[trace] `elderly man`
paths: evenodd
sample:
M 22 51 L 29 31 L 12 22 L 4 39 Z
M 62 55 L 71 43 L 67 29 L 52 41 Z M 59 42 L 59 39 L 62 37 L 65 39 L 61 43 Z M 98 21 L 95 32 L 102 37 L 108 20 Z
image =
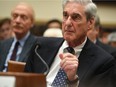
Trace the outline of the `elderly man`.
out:
M 96 9 L 97 11 L 96 5 L 90 0 L 63 0 L 63 21 L 62 28 L 63 38 L 57 39 L 59 38 L 39 38 L 36 45 L 35 46 L 35 50 L 32 49 L 32 52 L 26 64 L 25 69 L 26 72 L 40 73 L 44 73 L 48 76 L 46 77 L 47 83 L 47 87 L 78 87 L 79 84 L 79 87 L 111 87 L 110 84 L 110 77 L 113 65 L 114 58 L 109 54 L 91 42 L 87 37 L 87 31 L 93 26 L 94 22 L 94 18 L 96 14 Z
M 0 71 L 5 71 L 3 72 L 7 71 L 7 66 L 8 66 L 7 62 L 10 60 L 25 62 L 26 62 L 30 52 L 30 50 L 32 46 L 36 40 L 36 37 L 32 35 L 31 35 L 29 30 L 33 27 L 34 23 L 34 9 L 33 11 L 32 7 L 25 3 L 21 3 L 19 4 L 12 10 L 11 15 L 11 27 L 12 27 L 14 34 L 15 32 L 15 37 L 11 38 L 0 43 L 0 51 L 1 49 L 0 54 Z

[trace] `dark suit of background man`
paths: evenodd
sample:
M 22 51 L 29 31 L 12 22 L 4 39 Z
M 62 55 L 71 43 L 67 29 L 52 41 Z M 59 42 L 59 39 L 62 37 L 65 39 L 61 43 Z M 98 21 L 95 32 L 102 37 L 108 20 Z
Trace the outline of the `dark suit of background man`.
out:
M 26 62 L 27 59 L 30 53 L 29 53 L 32 46 L 36 39 L 36 37 L 32 35 L 31 34 L 29 30 L 33 27 L 34 21 L 34 12 L 32 8 L 32 7 L 25 3 L 21 3 L 19 4 L 12 10 L 11 15 L 12 22 L 11 24 L 14 34 L 15 32 L 15 37 L 13 38 L 11 38 L 2 42 L 1 41 L 0 48 L 0 71 L 6 71 L 7 63 L 9 59 L 10 61 L 11 54 L 12 54 L 15 43 L 15 42 L 19 41 L 18 52 L 17 51 L 16 61 L 19 61 Z
M 90 29 L 87 33 L 88 38 L 97 45 L 99 46 L 107 52 L 110 53 L 116 60 L 116 48 L 111 47 L 110 45 L 104 44 L 99 40 L 99 33 L 101 24 L 100 23 L 100 19 L 98 15 L 96 15 L 95 18 L 95 23 L 91 30 Z
M 63 22 L 62 26 L 63 38 L 39 38 L 38 41 L 38 46 L 35 45 L 35 49 L 32 49 L 32 52 L 28 59 L 27 64 L 26 62 L 25 70 L 26 72 L 41 73 L 45 73 L 46 71 L 46 67 L 48 67 L 44 64 L 47 63 L 47 64 L 50 69 L 48 73 L 46 78 L 47 82 L 47 87 L 52 87 L 55 78 L 60 68 L 64 70 L 64 71 L 67 76 L 67 78 L 65 78 L 65 81 L 67 86 L 60 86 L 63 87 L 78 87 L 79 84 L 79 87 L 112 87 L 112 84 L 110 84 L 111 80 L 110 75 L 111 77 L 112 70 L 114 66 L 113 61 L 114 63 L 114 58 L 109 54 L 102 49 L 91 42 L 87 37 L 87 31 L 93 27 L 91 26 L 93 26 L 97 9 L 95 4 L 90 0 L 63 0 Z M 74 48 L 75 52 L 75 54 L 74 55 L 70 53 L 63 53 L 64 48 L 69 47 L 67 46 Z M 38 57 L 38 54 L 43 58 L 44 62 L 43 61 L 42 62 L 40 57 Z M 57 83 L 62 80 L 61 77 Z M 54 87 L 61 87 L 58 85 Z

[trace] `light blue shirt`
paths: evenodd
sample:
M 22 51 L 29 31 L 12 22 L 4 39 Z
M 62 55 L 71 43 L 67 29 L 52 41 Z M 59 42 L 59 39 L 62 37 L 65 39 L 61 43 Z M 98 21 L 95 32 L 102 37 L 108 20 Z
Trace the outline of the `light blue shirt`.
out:
M 16 61 L 20 60 L 19 59 L 19 57 L 22 51 L 24 45 L 26 41 L 30 34 L 30 32 L 28 32 L 25 36 L 25 37 L 20 40 L 17 40 L 15 36 L 14 39 L 14 40 L 11 46 L 6 59 L 5 63 L 4 67 L 5 65 L 5 70 L 4 68 L 3 72 L 6 72 L 8 64 L 8 60 L 9 61 L 11 56 L 16 42 L 19 41 L 20 45 L 19 43 L 18 50 L 16 56 Z

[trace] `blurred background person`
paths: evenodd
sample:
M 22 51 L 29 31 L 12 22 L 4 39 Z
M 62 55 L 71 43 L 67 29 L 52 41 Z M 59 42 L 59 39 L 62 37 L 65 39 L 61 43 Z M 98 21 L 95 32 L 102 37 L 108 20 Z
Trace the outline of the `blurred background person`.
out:
M 62 30 L 59 28 L 49 28 L 44 32 L 43 36 L 46 37 L 63 37 L 62 34 Z
M 62 37 L 62 30 L 61 32 L 62 26 L 62 22 L 60 20 L 56 19 L 52 19 L 50 20 L 45 23 L 45 28 L 47 29 L 44 29 L 43 36 L 50 37 Z M 50 29 L 50 30 L 49 31 L 49 29 Z M 54 29 L 56 30 L 53 30 Z M 60 29 L 60 30 L 59 31 L 59 29 Z
M 46 28 L 45 24 L 42 24 L 38 25 L 36 23 L 30 31 L 33 35 L 38 36 L 43 36 L 44 31 L 45 33 Z
M 90 29 L 87 33 L 88 38 L 94 43 L 99 46 L 106 51 L 116 58 L 116 54 L 115 56 L 116 52 L 116 49 L 112 47 L 107 44 L 102 43 L 99 39 L 99 33 L 101 24 L 100 23 L 100 19 L 98 15 L 96 15 L 95 20 L 94 26 Z
M 108 42 L 108 38 L 109 34 L 113 33 L 111 32 L 116 32 L 116 29 L 114 28 L 107 28 L 101 27 L 100 30 L 100 35 L 99 36 L 102 43 L 106 44 L 110 43 Z
M 11 28 L 11 19 L 9 18 L 3 18 L 5 19 L 1 19 L 0 22 L 0 40 L 4 40 L 10 38 L 14 36 L 13 30 Z
M 112 32 L 112 33 L 108 35 L 108 41 L 109 45 L 116 48 L 116 32 Z
M 8 61 L 11 60 L 15 61 L 26 62 L 28 57 L 29 56 L 31 47 L 32 47 L 36 40 L 36 37 L 30 33 L 30 29 L 33 28 L 34 22 L 35 21 L 34 18 L 34 11 L 32 7 L 26 3 L 19 3 L 11 12 L 11 28 L 13 29 L 15 36 L 15 37 L 8 39 L 0 43 L 0 50 L 3 50 L 1 51 L 0 52 L 0 71 L 5 71 L 3 72 L 7 71 Z
M 46 24 L 46 28 L 58 28 L 62 29 L 62 22 L 60 20 L 56 19 L 53 19 L 49 20 Z

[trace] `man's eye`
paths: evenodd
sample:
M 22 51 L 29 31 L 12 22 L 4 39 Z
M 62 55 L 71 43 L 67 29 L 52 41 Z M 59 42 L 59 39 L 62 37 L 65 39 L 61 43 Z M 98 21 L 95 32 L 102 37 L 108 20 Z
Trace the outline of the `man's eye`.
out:
M 29 18 L 27 16 L 23 15 L 21 15 L 21 17 L 23 20 L 27 20 Z
M 80 21 L 81 20 L 81 16 L 78 14 L 73 14 L 71 18 L 75 21 Z
M 68 16 L 68 14 L 64 12 L 63 13 L 63 17 L 66 19 Z
M 63 14 L 64 17 L 68 16 L 66 15 L 68 14 Z
M 17 18 L 18 15 L 17 14 L 13 14 L 12 16 L 14 19 Z

